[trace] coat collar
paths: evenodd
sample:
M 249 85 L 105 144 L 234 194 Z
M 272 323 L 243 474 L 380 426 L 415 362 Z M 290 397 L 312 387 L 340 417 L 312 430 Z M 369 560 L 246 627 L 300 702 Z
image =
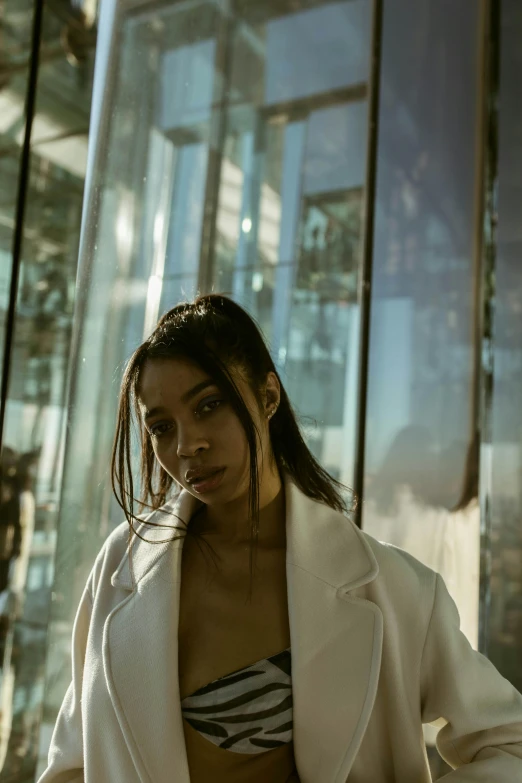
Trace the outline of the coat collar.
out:
M 302 568 L 333 587 L 352 590 L 375 579 L 379 571 L 378 563 L 370 547 L 358 527 L 345 516 L 329 507 L 306 496 L 297 486 L 288 472 L 282 473 L 286 503 L 287 563 Z M 111 582 L 113 586 L 133 590 L 170 548 L 182 548 L 183 539 L 170 541 L 176 534 L 173 527 L 183 533 L 185 526 L 202 503 L 184 488 L 177 499 L 145 517 L 137 529 L 147 542 L 135 536 L 133 541 L 132 566 L 127 551 L 113 575 Z M 166 543 L 157 543 L 166 539 Z
M 376 696 L 379 677 L 383 634 L 383 616 L 376 604 L 351 595 L 350 591 L 375 579 L 379 571 L 377 560 L 363 533 L 344 515 L 304 495 L 285 473 L 287 545 L 286 567 L 292 662 L 294 753 L 301 783 L 345 783 L 366 730 Z M 134 537 L 132 570 L 126 553 L 112 577 L 112 584 L 129 591 L 106 618 L 103 636 L 103 665 L 107 688 L 140 783 L 189 783 L 190 778 L 185 747 L 178 678 L 178 633 L 182 540 L 151 544 Z M 139 532 L 149 540 L 172 539 L 173 530 L 153 527 L 150 522 L 173 525 L 173 518 L 162 510 L 146 518 Z M 172 510 L 186 521 L 201 502 L 183 490 Z

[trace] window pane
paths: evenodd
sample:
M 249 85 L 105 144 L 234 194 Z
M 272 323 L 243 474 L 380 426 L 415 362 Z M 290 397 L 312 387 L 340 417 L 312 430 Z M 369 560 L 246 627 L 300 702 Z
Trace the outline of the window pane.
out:
M 6 780 L 33 781 L 37 773 L 40 730 L 45 737 L 45 711 L 42 725 L 44 679 L 52 684 L 53 670 L 46 671 L 47 632 L 52 609 L 52 589 L 56 543 L 57 510 L 60 498 L 65 424 L 67 371 L 72 327 L 86 157 L 95 38 L 84 17 L 64 6 L 59 13 L 46 6 L 43 15 L 38 80 L 32 129 L 30 165 L 23 222 L 19 280 L 3 436 L 0 512 L 0 664 L 0 777 Z M 29 58 L 33 3 L 17 2 L 0 3 L 2 15 L 2 88 L 0 92 L 0 176 L 2 180 L 2 205 L 0 209 L 0 270 L 6 271 L 5 253 L 11 253 L 14 211 L 20 180 L 18 161 L 25 130 L 26 78 Z M 2 297 L 0 315 L 3 329 L 4 301 Z M 67 627 L 67 642 L 70 646 L 70 631 Z
M 91 564 L 110 530 L 122 521 L 122 511 L 113 499 L 109 473 L 119 382 L 128 355 L 152 330 L 162 312 L 199 291 L 219 290 L 231 294 L 260 320 L 297 412 L 318 421 L 305 431 L 313 450 L 333 474 L 353 484 L 359 321 L 358 283 L 361 260 L 367 148 L 367 99 L 373 3 L 366 0 L 256 4 L 236 2 L 231 15 L 215 3 L 195 1 L 158 6 L 135 4 L 132 13 L 117 3 L 110 64 L 103 88 L 97 156 L 86 208 L 77 304 L 81 329 L 72 371 L 73 381 L 54 590 L 59 599 L 51 626 L 48 668 L 53 670 L 53 686 L 45 700 L 50 721 L 69 683 L 69 668 L 64 662 L 64 628 L 70 626 Z M 315 56 L 304 66 L 303 46 Z
M 473 647 L 478 648 L 480 544 L 480 514 L 476 490 L 477 444 L 474 438 L 474 363 L 475 313 L 473 295 L 476 266 L 476 237 L 482 227 L 476 222 L 477 102 L 479 87 L 479 4 L 421 0 L 398 0 L 392 4 L 384 3 L 376 195 L 364 489 L 363 528 L 375 537 L 406 549 L 421 561 L 441 573 L 459 610 L 462 628 Z M 435 733 L 426 728 L 426 740 L 433 747 Z
M 22 146 L 24 142 L 26 122 L 25 103 L 29 74 L 31 43 L 31 32 L 33 17 L 33 3 L 29 0 L 3 0 L 0 4 L 2 24 L 0 44 L 2 51 L 1 57 L 0 104 L 0 309 L 0 381 L 2 377 L 5 345 L 5 332 L 12 271 L 13 238 L 15 229 L 17 198 L 17 183 L 20 172 Z
M 267 21 L 263 29 L 254 25 L 254 31 L 266 45 L 264 89 L 266 104 L 275 104 L 326 93 L 360 83 L 366 84 L 368 76 L 369 27 L 371 4 L 364 2 L 335 2 L 331 3 L 317 3 L 315 8 L 292 12 Z
M 495 275 L 494 356 L 494 374 L 492 420 L 492 440 L 490 456 L 491 474 L 491 590 L 487 626 L 487 653 L 497 668 L 522 692 L 522 686 L 522 485 L 522 284 L 520 258 L 522 239 L 520 215 L 522 172 L 522 107 L 520 101 L 520 79 L 522 72 L 522 53 L 520 49 L 520 36 L 522 32 L 522 9 L 516 0 L 508 0 L 501 5 L 500 122 L 499 143 L 497 257 Z
M 313 424 L 305 431 L 310 448 L 332 474 L 352 486 L 354 475 L 354 448 L 359 322 L 358 282 L 361 261 L 368 125 L 367 87 L 371 30 L 371 2 L 317 3 L 311 8 L 259 18 L 259 10 L 243 16 L 232 33 L 230 92 L 233 96 L 223 120 L 225 138 L 220 173 L 216 225 L 214 262 L 209 283 L 217 290 L 228 291 L 256 317 L 270 343 L 272 354 L 296 410 Z

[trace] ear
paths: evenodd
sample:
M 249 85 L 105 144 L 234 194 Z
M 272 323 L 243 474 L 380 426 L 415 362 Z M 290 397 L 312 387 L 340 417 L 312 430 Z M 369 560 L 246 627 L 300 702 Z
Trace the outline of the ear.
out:
M 280 402 L 280 384 L 275 372 L 270 371 L 267 376 L 264 399 L 265 401 L 265 414 L 267 415 L 274 407 L 277 408 Z

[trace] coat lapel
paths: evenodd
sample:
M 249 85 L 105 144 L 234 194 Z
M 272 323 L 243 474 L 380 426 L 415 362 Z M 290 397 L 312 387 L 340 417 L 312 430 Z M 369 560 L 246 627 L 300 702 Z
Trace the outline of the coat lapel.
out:
M 379 564 L 361 532 L 347 517 L 305 496 L 285 473 L 287 544 L 287 584 L 292 656 L 292 680 L 294 700 L 294 751 L 301 783 L 345 783 L 373 710 L 379 676 L 383 633 L 382 613 L 374 603 L 352 596 L 349 592 L 377 578 Z M 178 629 L 182 541 L 149 544 L 134 537 L 132 567 L 127 553 L 112 577 L 112 585 L 129 590 L 129 595 L 115 607 L 105 622 L 103 660 L 109 693 L 142 783 L 190 783 L 185 749 L 178 679 Z M 149 540 L 159 541 L 173 537 L 173 530 L 154 527 L 150 523 L 174 525 L 177 520 L 161 510 L 149 516 L 138 531 Z M 187 522 L 201 502 L 183 490 L 174 505 L 163 507 Z

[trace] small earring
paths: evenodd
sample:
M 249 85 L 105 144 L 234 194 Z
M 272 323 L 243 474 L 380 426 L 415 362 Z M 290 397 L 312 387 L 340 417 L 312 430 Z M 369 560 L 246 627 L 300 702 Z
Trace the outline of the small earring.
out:
M 277 407 L 276 405 L 270 413 L 269 413 L 267 418 L 270 419 L 274 414 L 277 410 L 278 405 Z

